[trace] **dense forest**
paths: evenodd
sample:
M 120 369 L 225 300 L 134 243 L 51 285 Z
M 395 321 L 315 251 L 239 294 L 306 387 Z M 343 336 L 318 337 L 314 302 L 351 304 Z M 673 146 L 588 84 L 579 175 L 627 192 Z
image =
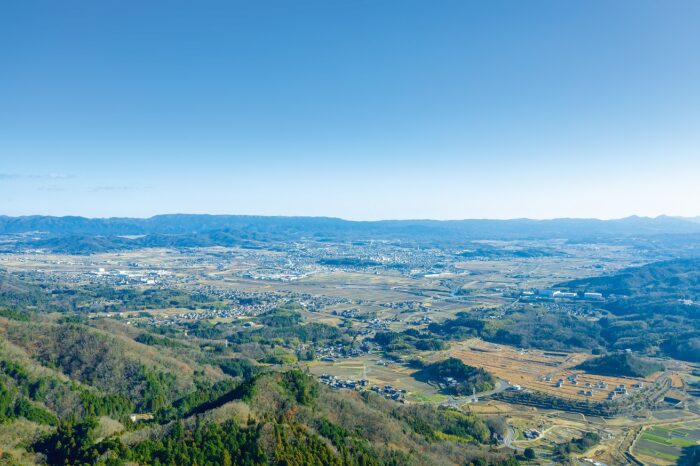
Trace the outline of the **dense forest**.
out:
M 640 267 L 630 268 L 615 274 L 561 283 L 559 287 L 577 291 L 599 291 L 609 297 L 602 307 L 610 313 L 610 317 L 600 320 L 601 334 L 610 350 L 629 349 L 650 354 L 659 353 L 694 362 L 700 362 L 700 259 L 678 259 L 653 263 Z
M 589 320 L 562 313 L 552 313 L 538 306 L 529 306 L 512 310 L 504 319 L 496 321 L 484 318 L 473 312 L 458 312 L 455 318 L 446 320 L 440 323 L 431 323 L 427 329 L 436 338 L 445 338 L 457 340 L 475 337 L 479 337 L 491 342 L 512 345 L 520 347 L 530 347 L 553 350 L 588 349 L 598 348 L 606 344 L 602 339 L 600 327 Z
M 461 360 L 454 358 L 449 358 L 445 360 L 423 365 L 419 371 L 413 375 L 419 380 L 423 380 L 438 384 L 442 387 L 445 393 L 456 395 L 471 395 L 474 391 L 479 392 L 487 391 L 493 389 L 496 381 L 492 375 L 483 369 L 465 365 Z
M 656 362 L 648 361 L 626 352 L 621 352 L 603 356 L 588 360 L 579 365 L 578 368 L 594 374 L 612 376 L 641 377 L 646 377 L 660 371 L 664 370 L 664 366 Z

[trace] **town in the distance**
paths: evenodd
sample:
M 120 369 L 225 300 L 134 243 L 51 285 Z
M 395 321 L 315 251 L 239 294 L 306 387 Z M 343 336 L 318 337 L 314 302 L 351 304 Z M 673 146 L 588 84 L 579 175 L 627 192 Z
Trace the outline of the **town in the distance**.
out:
M 331 218 L 164 215 L 147 219 L 58 217 L 0 217 L 0 448 L 3 464 L 215 464 L 206 458 L 219 458 L 220 464 L 479 465 L 552 464 L 599 465 L 638 464 L 651 465 L 698 464 L 700 437 L 700 219 L 668 217 L 611 220 L 413 221 L 354 222 Z

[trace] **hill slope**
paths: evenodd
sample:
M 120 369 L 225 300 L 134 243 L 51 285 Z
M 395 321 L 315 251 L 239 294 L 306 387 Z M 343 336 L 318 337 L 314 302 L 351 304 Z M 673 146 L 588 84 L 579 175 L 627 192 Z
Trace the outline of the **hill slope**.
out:
M 608 295 L 613 294 L 631 296 L 648 295 L 649 293 L 670 295 L 678 298 L 687 297 L 692 298 L 700 296 L 700 258 L 691 258 L 656 262 L 639 267 L 625 269 L 617 274 L 575 280 L 562 283 L 556 286 L 579 291 L 597 291 Z
M 466 365 L 461 360 L 454 358 L 448 358 L 448 359 L 429 364 L 425 366 L 413 375 L 420 380 L 424 380 L 439 384 L 444 387 L 444 392 L 456 395 L 471 395 L 473 391 L 480 392 L 493 389 L 495 384 L 495 380 L 493 376 L 482 368 L 478 368 Z
M 620 352 L 588 360 L 578 366 L 578 368 L 594 374 L 609 376 L 646 377 L 664 369 L 663 365 L 639 358 L 630 353 Z

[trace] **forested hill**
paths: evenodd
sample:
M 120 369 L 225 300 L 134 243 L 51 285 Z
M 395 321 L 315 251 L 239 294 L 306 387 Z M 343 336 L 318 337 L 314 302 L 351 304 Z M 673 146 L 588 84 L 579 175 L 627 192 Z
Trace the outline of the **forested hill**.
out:
M 586 361 L 577 367 L 594 374 L 610 376 L 643 377 L 649 376 L 664 369 L 663 365 L 658 363 L 640 358 L 630 353 L 624 352 L 619 352 Z
M 594 291 L 601 292 L 608 297 L 602 306 L 613 314 L 615 318 L 605 318 L 598 321 L 602 328 L 602 336 L 610 342 L 611 349 L 631 349 L 652 354 L 661 353 L 680 359 L 700 362 L 700 259 L 680 259 L 653 263 L 640 267 L 626 269 L 617 274 L 577 280 L 558 284 L 559 288 L 575 291 Z
M 617 274 L 576 280 L 559 284 L 558 287 L 579 291 L 595 291 L 607 294 L 622 295 L 632 297 L 664 294 L 674 296 L 680 299 L 697 299 L 700 295 L 700 258 L 693 258 L 656 262 L 640 267 L 626 269 Z
M 2 464 L 140 465 L 339 465 L 371 466 L 453 464 L 476 464 L 494 466 L 513 466 L 519 464 L 507 449 L 498 451 L 488 448 L 494 433 L 505 434 L 502 421 L 429 405 L 403 405 L 371 392 L 335 391 L 320 384 L 314 377 L 297 368 L 256 364 L 253 360 L 209 354 L 188 340 L 179 342 L 112 320 L 78 323 L 24 310 L 0 313 L 0 417 L 6 432 L 17 431 L 10 439 L 4 436 Z M 145 413 L 146 423 L 136 425 L 131 421 L 130 413 Z

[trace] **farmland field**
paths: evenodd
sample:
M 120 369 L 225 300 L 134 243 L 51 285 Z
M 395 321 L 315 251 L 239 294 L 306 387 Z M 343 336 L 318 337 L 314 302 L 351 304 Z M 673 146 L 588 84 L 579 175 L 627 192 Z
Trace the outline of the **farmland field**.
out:
M 700 445 L 700 421 L 690 421 L 692 422 L 664 425 L 657 425 L 644 429 L 634 445 L 632 451 L 634 455 L 647 464 L 663 466 L 675 464 L 683 453 L 684 448 Z
M 426 383 L 418 381 L 410 375 L 416 371 L 401 365 L 388 363 L 376 357 L 367 357 L 355 358 L 332 362 L 315 361 L 309 365 L 309 370 L 316 375 L 329 374 L 344 379 L 358 380 L 364 378 L 368 380 L 373 385 L 383 386 L 389 384 L 399 389 L 407 390 L 407 396 L 408 400 L 415 399 L 435 401 L 447 400 L 446 396 L 440 395 L 434 387 Z
M 510 346 L 493 344 L 477 339 L 472 339 L 457 344 L 450 354 L 473 366 L 484 367 L 498 377 L 526 388 L 548 393 L 567 398 L 602 400 L 606 399 L 607 393 L 619 384 L 625 384 L 629 390 L 633 384 L 653 382 L 655 376 L 646 379 L 592 375 L 580 370 L 571 369 L 592 356 L 582 353 L 564 353 L 535 350 L 518 350 Z M 605 382 L 608 388 L 595 390 L 593 386 L 599 382 Z M 577 384 L 573 384 L 566 379 L 573 374 L 577 374 Z M 591 390 L 594 396 L 587 396 L 577 393 L 581 390 Z M 555 387 L 556 381 L 561 378 L 565 381 L 560 389 Z M 585 385 L 590 383 L 591 387 Z

